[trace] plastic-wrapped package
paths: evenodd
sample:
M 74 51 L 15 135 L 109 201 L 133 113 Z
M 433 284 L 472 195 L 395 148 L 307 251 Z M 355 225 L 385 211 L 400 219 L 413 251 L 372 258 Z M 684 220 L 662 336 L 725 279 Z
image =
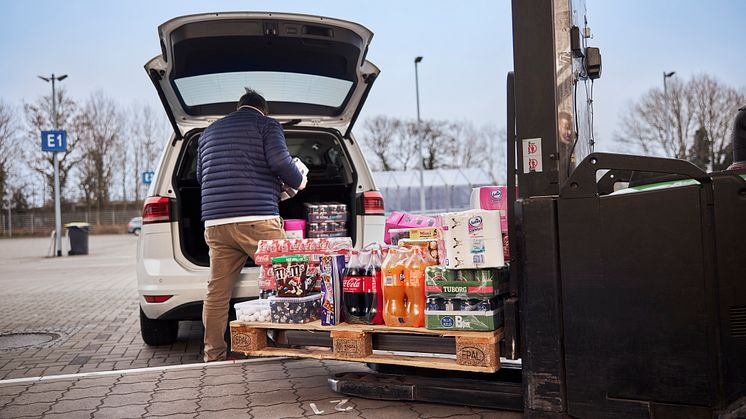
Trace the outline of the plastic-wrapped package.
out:
M 236 315 L 236 320 L 244 322 L 270 322 L 270 305 L 268 299 L 257 299 L 253 300 L 247 301 L 234 304 Z
M 300 297 L 308 295 L 314 288 L 318 279 L 318 272 L 309 272 L 309 258 L 305 255 L 292 255 L 272 258 L 272 267 L 274 275 L 277 295 L 281 297 Z
M 425 272 L 426 292 L 428 297 L 458 298 L 465 299 L 491 297 L 509 292 L 509 267 L 484 269 L 470 269 L 458 270 L 450 269 L 440 266 L 429 266 Z
M 287 298 L 274 296 L 269 298 L 270 307 L 271 321 L 275 323 L 292 323 L 296 324 L 314 321 L 319 319 L 321 302 L 321 294 L 312 294 L 305 297 L 291 297 Z
M 454 298 L 428 297 L 425 313 L 425 324 L 428 329 L 441 330 L 486 331 L 492 331 L 502 326 L 504 317 L 503 308 L 503 299 L 500 295 L 492 298 L 487 297 L 466 299 Z

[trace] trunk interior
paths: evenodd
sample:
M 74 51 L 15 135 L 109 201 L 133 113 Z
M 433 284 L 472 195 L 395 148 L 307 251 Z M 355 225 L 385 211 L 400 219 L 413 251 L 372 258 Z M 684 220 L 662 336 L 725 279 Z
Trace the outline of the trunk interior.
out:
M 307 188 L 292 198 L 280 203 L 280 216 L 285 219 L 305 219 L 304 203 L 316 202 L 339 202 L 347 205 L 348 214 L 347 225 L 348 234 L 355 243 L 357 201 L 355 187 L 357 183 L 357 174 L 353 167 L 342 139 L 336 131 L 305 128 L 285 129 L 288 147 L 290 154 L 301 159 L 309 169 Z M 174 175 L 173 183 L 176 189 L 176 198 L 173 210 L 176 215 L 182 252 L 187 259 L 199 266 L 209 266 L 208 247 L 204 239 L 204 224 L 201 220 L 201 201 L 200 186 L 196 178 L 197 141 L 201 132 L 194 132 L 187 135 Z M 250 258 L 245 266 L 255 266 Z

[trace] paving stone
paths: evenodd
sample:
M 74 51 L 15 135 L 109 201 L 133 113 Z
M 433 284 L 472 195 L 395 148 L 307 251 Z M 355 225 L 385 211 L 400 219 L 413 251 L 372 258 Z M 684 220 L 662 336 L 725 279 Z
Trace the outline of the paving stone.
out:
M 273 392 L 259 393 L 249 393 L 249 400 L 252 407 L 257 406 L 268 406 L 291 402 L 295 402 L 297 398 L 293 392 L 274 391 Z M 261 416 L 254 415 L 254 416 L 261 417 Z
M 314 359 L 295 359 L 293 360 L 288 360 L 283 362 L 283 363 L 287 369 L 317 368 L 324 366 L 323 361 Z
M 200 378 L 203 373 L 203 369 L 191 368 L 189 369 L 167 370 L 162 374 L 161 380 L 169 380 L 187 378 Z
M 333 391 L 326 385 L 322 386 L 307 388 L 300 388 L 295 391 L 298 396 L 298 401 L 309 401 L 322 400 L 331 398 L 335 398 L 339 399 L 344 398 L 340 394 Z
M 283 371 L 282 362 L 278 361 L 274 361 L 270 362 L 254 363 L 249 363 L 243 364 L 244 371 L 257 373 L 262 372 Z
M 100 407 L 93 415 L 94 418 L 110 418 L 114 419 L 135 418 L 141 418 L 146 416 L 146 405 L 142 405 L 130 405 L 118 407 Z
M 151 393 L 130 393 L 132 394 L 116 395 L 110 395 L 105 397 L 102 401 L 102 407 L 119 407 L 126 406 L 132 404 L 147 404 L 151 398 Z
M 393 406 L 397 406 L 401 405 L 401 401 L 391 400 L 380 400 L 350 397 L 350 401 L 356 406 L 357 410 L 362 411 L 368 409 L 377 409 L 385 407 Z M 347 397 L 340 394 L 340 397 L 348 398 Z
M 292 389 L 293 382 L 287 379 L 278 379 L 273 381 L 266 381 L 248 382 L 249 392 L 252 393 L 261 393 Z
M 141 392 L 150 392 L 154 390 L 156 386 L 157 382 L 155 380 L 150 382 L 134 383 L 128 384 L 124 384 L 116 383 L 111 390 L 111 394 L 125 394 Z
M 51 390 L 41 393 L 32 393 L 26 392 L 19 395 L 13 400 L 13 405 L 20 405 L 38 403 L 54 402 L 62 396 L 65 390 Z
M 323 376 L 325 377 L 329 375 L 329 371 L 326 368 L 322 367 L 307 368 L 295 369 L 288 367 L 288 373 L 289 377 L 294 378 L 300 378 L 314 376 Z
M 47 403 L 38 403 L 22 405 L 11 404 L 5 407 L 0 412 L 0 418 L 17 418 L 30 416 L 31 417 L 41 417 L 42 414 L 49 409 L 53 402 Z
M 360 416 L 366 419 L 390 419 L 394 418 L 399 419 L 419 419 L 420 415 L 412 410 L 404 404 L 400 404 L 395 406 L 386 407 L 378 409 L 369 409 L 360 411 Z
M 225 409 L 227 410 L 217 411 L 218 412 L 209 411 L 199 412 L 197 419 L 237 419 L 239 418 L 244 419 L 253 417 L 248 413 L 250 409 Z
M 196 417 L 198 413 L 196 412 L 192 412 L 194 413 L 177 414 L 161 415 L 157 416 L 151 415 L 147 417 L 150 417 L 159 418 L 178 419 L 192 419 Z
M 202 397 L 198 402 L 200 411 L 218 411 L 224 409 L 244 409 L 249 407 L 248 397 L 245 395 L 226 395 L 228 396 L 212 397 Z
M 93 397 L 74 400 L 61 400 L 56 402 L 52 407 L 49 413 L 64 413 L 76 411 L 87 411 L 91 412 L 94 411 L 101 401 L 102 397 Z
M 8 385 L 0 386 L 0 395 L 4 396 L 9 395 L 17 395 L 25 391 L 31 384 L 23 384 L 21 385 Z
M 359 412 L 352 411 L 344 412 L 340 412 L 334 411 L 330 412 L 328 411 L 324 411 L 326 412 L 320 415 L 317 415 L 312 412 L 309 415 L 309 417 L 321 416 L 327 419 L 337 419 L 358 418 L 362 418 Z M 395 419 L 394 417 L 389 419 Z
M 285 380 L 289 378 L 287 374 L 281 369 L 278 370 L 265 372 L 249 372 L 245 373 L 244 377 L 245 381 L 251 382 L 254 381 L 266 381 L 281 380 Z
M 177 389 L 157 390 L 153 395 L 152 402 L 165 402 L 183 400 L 196 400 L 200 397 L 200 393 L 199 388 L 180 388 L 182 389 Z
M 246 383 L 237 384 L 239 383 L 234 383 L 232 384 L 228 384 L 209 386 L 203 386 L 201 389 L 201 395 L 204 397 L 214 397 L 230 395 L 245 395 L 249 393 Z
M 58 381 L 46 381 L 36 382 L 28 388 L 28 393 L 34 393 L 50 391 L 55 390 L 65 390 L 71 387 L 74 383 L 74 381 L 64 380 L 60 380 Z
M 91 378 L 85 378 L 81 379 L 73 384 L 72 388 L 82 388 L 104 386 L 110 386 L 116 383 L 120 376 L 116 375 L 117 376 L 110 376 Z
M 148 410 L 147 416 L 165 416 L 183 413 L 195 413 L 198 407 L 196 400 L 182 400 L 178 402 L 156 402 L 150 403 L 147 410 Z
M 90 419 L 91 415 L 96 409 L 93 409 L 89 411 L 78 411 L 62 413 L 48 413 L 43 416 L 44 419 Z
M 200 378 L 186 378 L 185 379 L 175 380 L 163 380 L 159 382 L 157 387 L 159 389 L 157 390 L 166 389 L 195 388 L 203 386 Z
M 156 373 L 133 373 L 124 375 L 119 379 L 118 384 L 134 384 L 139 383 L 156 381 L 160 378 L 161 374 L 160 372 Z
M 243 367 L 239 364 L 228 365 L 212 366 L 211 364 L 207 364 L 202 370 L 205 376 L 211 376 L 232 375 L 234 374 L 239 375 L 243 373 Z
M 268 419 L 294 418 L 305 417 L 304 410 L 300 407 L 299 403 L 285 403 L 280 405 L 261 407 L 255 407 L 252 405 L 250 412 L 255 418 Z M 386 419 L 392 419 L 390 417 Z
M 477 414 L 482 418 L 497 419 L 520 419 L 524 417 L 520 412 L 505 411 L 489 409 L 472 408 L 472 411 Z
M 63 400 L 73 400 L 86 398 L 91 397 L 102 397 L 106 395 L 110 391 L 110 387 L 91 387 L 87 388 L 74 388 L 67 391 L 63 395 Z
M 10 403 L 16 396 L 14 395 L 0 395 L 0 408 Z
M 208 386 L 213 385 L 229 384 L 233 383 L 240 384 L 245 382 L 245 377 L 242 375 L 228 375 L 224 376 L 215 376 L 205 377 L 202 384 Z
M 312 376 L 308 377 L 294 378 L 292 379 L 292 383 L 294 388 L 300 388 L 315 387 L 323 385 L 328 385 L 328 374 L 323 376 L 317 375 Z

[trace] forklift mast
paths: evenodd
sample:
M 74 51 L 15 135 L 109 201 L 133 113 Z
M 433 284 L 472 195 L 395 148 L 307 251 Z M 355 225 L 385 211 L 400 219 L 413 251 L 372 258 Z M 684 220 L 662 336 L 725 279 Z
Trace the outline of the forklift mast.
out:
M 511 304 L 506 304 L 506 347 L 513 347 L 522 360 L 523 409 L 527 417 L 704 418 L 738 409 L 746 394 L 746 234 L 746 170 L 706 173 L 687 161 L 593 152 L 592 82 L 601 75 L 600 51 L 586 45 L 590 35 L 584 2 L 575 0 L 513 0 L 514 73 L 508 75 L 508 196 L 515 201 L 509 209 L 509 233 L 511 249 Z M 676 187 L 663 187 L 618 194 L 612 192 L 635 174 L 674 180 L 691 179 Z M 746 414 L 746 407 L 731 416 Z

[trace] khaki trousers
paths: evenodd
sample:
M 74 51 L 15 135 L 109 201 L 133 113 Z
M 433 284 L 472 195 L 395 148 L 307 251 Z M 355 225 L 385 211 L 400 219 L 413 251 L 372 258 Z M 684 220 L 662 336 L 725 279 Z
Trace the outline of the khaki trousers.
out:
M 276 239 L 285 239 L 285 234 L 279 217 L 275 219 L 219 225 L 206 228 L 205 233 L 205 240 L 209 247 L 210 265 L 210 275 L 207 287 L 207 293 L 204 301 L 202 317 L 204 328 L 204 358 L 205 362 L 225 360 L 227 353 L 227 346 L 224 337 L 228 322 L 230 301 L 235 283 L 248 257 L 254 257 L 259 240 Z

